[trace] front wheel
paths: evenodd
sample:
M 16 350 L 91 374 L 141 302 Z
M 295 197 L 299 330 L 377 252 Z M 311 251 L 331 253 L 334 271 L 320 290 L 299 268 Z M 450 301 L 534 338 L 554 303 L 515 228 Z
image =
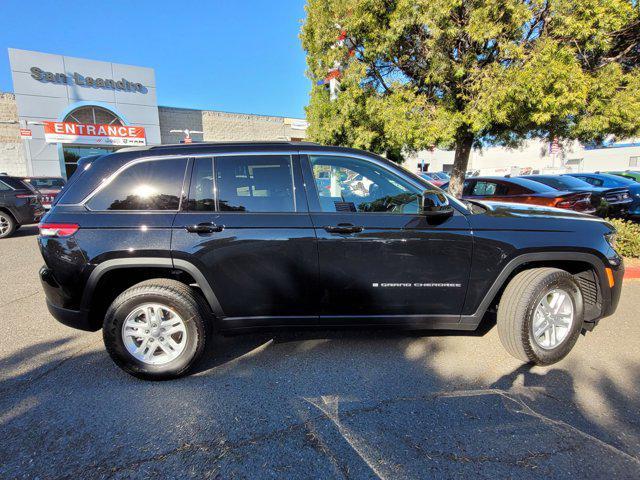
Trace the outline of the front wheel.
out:
M 535 268 L 518 273 L 507 286 L 503 294 L 498 308 L 497 321 L 498 332 L 502 344 L 511 355 L 525 362 L 531 362 L 538 365 L 549 365 L 557 362 L 566 356 L 574 346 L 582 329 L 583 319 L 583 298 L 579 287 L 573 276 L 564 270 L 552 268 Z
M 115 299 L 106 313 L 103 328 L 103 338 L 107 351 L 116 364 L 125 371 L 139 378 L 153 380 L 176 378 L 186 374 L 203 352 L 205 344 L 207 328 L 206 321 L 208 312 L 205 303 L 192 288 L 177 281 L 165 279 L 155 279 L 142 282 L 126 290 Z

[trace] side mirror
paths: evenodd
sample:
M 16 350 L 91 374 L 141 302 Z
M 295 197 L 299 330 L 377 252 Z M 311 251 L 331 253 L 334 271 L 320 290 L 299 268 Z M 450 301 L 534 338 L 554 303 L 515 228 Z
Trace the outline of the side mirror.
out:
M 451 206 L 447 197 L 441 192 L 437 190 L 425 190 L 422 195 L 421 209 L 421 213 L 426 216 L 435 217 L 448 217 L 453 215 L 454 211 L 453 207 Z

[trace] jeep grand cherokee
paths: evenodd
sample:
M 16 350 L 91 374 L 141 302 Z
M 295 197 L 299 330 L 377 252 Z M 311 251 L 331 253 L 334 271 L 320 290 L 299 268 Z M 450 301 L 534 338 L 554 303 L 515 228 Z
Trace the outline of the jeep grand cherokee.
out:
M 569 353 L 582 331 L 592 330 L 599 320 L 613 313 L 618 303 L 624 268 L 614 248 L 614 227 L 599 218 L 571 211 L 528 205 L 459 201 L 382 157 L 357 150 L 304 143 L 199 144 L 137 148 L 86 160 L 40 225 L 39 245 L 46 264 L 40 271 L 50 313 L 65 325 L 91 331 L 102 328 L 106 348 L 117 365 L 139 378 L 170 378 L 185 374 L 203 352 L 206 340 L 213 334 L 259 328 L 350 325 L 461 330 L 476 330 L 486 312 L 497 310 L 498 335 L 507 351 L 522 361 L 545 365 L 556 362 Z

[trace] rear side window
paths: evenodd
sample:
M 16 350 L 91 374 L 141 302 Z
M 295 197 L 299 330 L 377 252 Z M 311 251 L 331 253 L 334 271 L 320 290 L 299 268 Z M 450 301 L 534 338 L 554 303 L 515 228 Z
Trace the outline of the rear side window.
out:
M 215 182 L 217 190 L 217 198 L 218 210 L 222 212 L 295 212 L 295 205 L 291 157 L 287 155 L 258 155 L 254 156 L 227 156 L 215 158 Z
M 145 161 L 134 164 L 122 171 L 107 185 L 88 201 L 88 207 L 92 210 L 99 210 L 175 211 L 179 209 L 182 188 L 187 161 L 186 159 L 155 160 Z
M 10 191 L 13 189 L 7 185 L 7 184 L 0 180 L 0 191 Z

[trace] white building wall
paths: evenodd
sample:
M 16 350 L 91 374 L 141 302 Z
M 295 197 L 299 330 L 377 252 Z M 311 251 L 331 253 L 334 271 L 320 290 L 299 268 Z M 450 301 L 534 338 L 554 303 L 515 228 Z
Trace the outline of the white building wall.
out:
M 635 166 L 632 157 L 640 157 L 640 146 L 629 146 L 621 147 L 611 146 L 607 148 L 587 149 L 577 142 L 564 145 L 562 151 L 554 155 L 550 155 L 548 142 L 540 140 L 532 140 L 525 143 L 521 148 L 511 149 L 503 147 L 490 147 L 479 150 L 473 150 L 470 157 L 468 171 L 478 171 L 482 175 L 503 175 L 510 174 L 515 175 L 531 170 L 535 170 L 548 172 L 573 171 L 601 171 L 635 169 L 640 170 L 640 158 Z M 454 159 L 454 151 L 437 150 L 431 151 L 421 151 L 405 160 L 404 166 L 412 171 L 418 171 L 423 160 L 429 171 L 451 171 Z M 637 140 L 624 141 L 624 144 L 637 143 Z

